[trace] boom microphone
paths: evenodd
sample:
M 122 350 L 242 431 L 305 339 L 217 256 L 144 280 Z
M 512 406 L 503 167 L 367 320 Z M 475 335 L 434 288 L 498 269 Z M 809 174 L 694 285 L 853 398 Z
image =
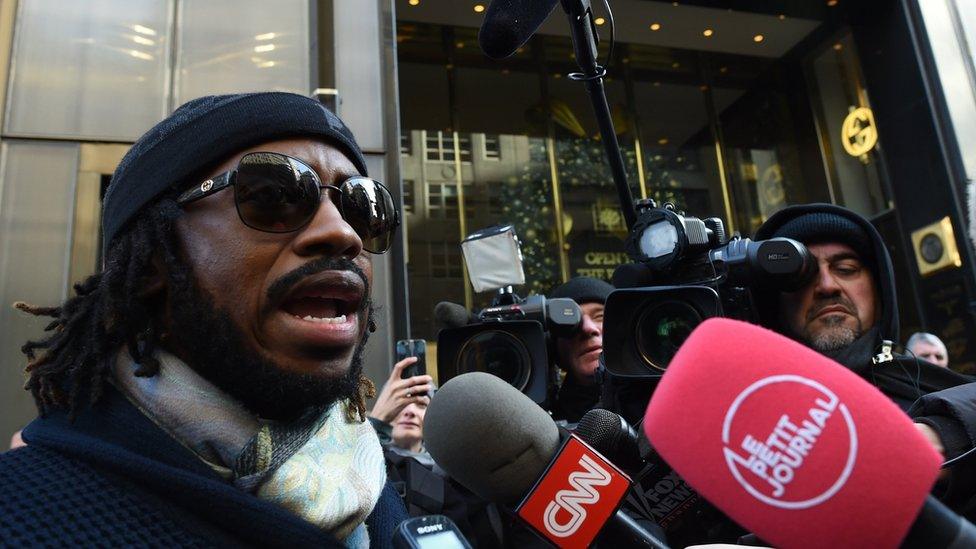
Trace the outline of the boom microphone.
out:
M 523 394 L 496 376 L 474 371 L 451 379 L 435 395 L 425 415 L 425 445 L 436 462 L 456 480 L 477 495 L 489 501 L 516 506 L 515 511 L 522 520 L 549 541 L 561 547 L 586 547 L 605 526 L 613 526 L 631 547 L 666 547 L 617 508 L 631 481 L 610 462 L 575 436 L 563 437 L 548 414 Z
M 811 349 L 768 330 L 747 323 L 725 319 L 710 319 L 700 324 L 675 355 L 650 401 L 642 427 L 660 455 L 699 493 L 757 536 L 779 547 L 896 547 L 908 536 L 946 545 L 972 542 L 972 525 L 953 514 L 947 514 L 934 499 L 923 507 L 940 468 L 941 457 L 893 402 L 852 372 Z M 934 514 L 941 518 L 941 531 L 925 523 Z
M 549 16 L 559 0 L 493 0 L 488 7 L 479 34 L 479 43 L 483 52 L 489 57 L 496 59 L 507 58 L 527 42 Z

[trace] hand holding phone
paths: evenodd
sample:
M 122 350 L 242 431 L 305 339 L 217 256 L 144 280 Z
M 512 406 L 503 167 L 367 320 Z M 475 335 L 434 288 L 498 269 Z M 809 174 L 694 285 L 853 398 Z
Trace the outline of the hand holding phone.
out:
M 430 394 L 433 388 L 433 379 L 425 373 L 425 365 L 422 370 L 416 367 L 422 359 L 413 355 L 405 355 L 412 347 L 400 344 L 408 340 L 401 340 L 397 345 L 397 356 L 398 360 L 377 397 L 369 416 L 391 424 L 400 412 L 407 406 L 413 403 L 425 406 L 430 402 Z M 425 342 L 420 340 L 423 344 L 422 349 L 425 355 Z
M 401 378 L 405 379 L 419 375 L 426 375 L 427 371 L 426 366 L 426 341 L 422 339 L 407 339 L 397 341 L 396 346 L 396 362 L 400 362 L 407 357 L 416 357 L 417 361 L 402 370 Z

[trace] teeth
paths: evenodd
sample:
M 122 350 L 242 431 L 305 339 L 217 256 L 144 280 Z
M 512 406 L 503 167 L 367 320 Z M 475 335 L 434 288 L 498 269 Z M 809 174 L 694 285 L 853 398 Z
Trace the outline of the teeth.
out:
M 313 322 L 335 324 L 341 324 L 346 322 L 346 315 L 343 314 L 337 317 L 328 317 L 322 318 L 314 317 L 310 315 L 305 316 L 302 320 Z

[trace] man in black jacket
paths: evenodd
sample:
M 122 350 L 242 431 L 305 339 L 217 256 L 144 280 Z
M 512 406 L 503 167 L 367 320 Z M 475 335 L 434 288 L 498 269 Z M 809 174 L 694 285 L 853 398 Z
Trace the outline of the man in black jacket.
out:
M 976 444 L 976 387 L 967 376 L 913 357 L 892 353 L 892 345 L 898 341 L 899 322 L 892 265 L 887 249 L 877 231 L 866 219 L 848 209 L 826 204 L 811 204 L 786 208 L 775 214 L 760 227 L 755 235 L 757 240 L 779 237 L 791 238 L 803 242 L 818 260 L 818 272 L 812 283 L 794 293 L 756 294 L 763 324 L 803 343 L 842 364 L 870 382 L 913 417 L 918 427 L 948 460 L 961 455 Z M 949 505 L 967 514 L 973 512 L 967 501 L 976 493 L 975 468 L 968 466 L 953 468 L 950 478 L 939 489 Z
M 284 92 L 204 97 L 187 103 L 137 141 L 116 170 L 105 198 L 102 219 L 104 269 L 75 287 L 78 294 L 57 308 L 18 304 L 26 312 L 53 317 L 46 339 L 26 343 L 28 383 L 41 415 L 22 432 L 27 447 L 0 454 L 0 545 L 291 546 L 390 547 L 393 529 L 406 515 L 401 501 L 387 484 L 382 449 L 365 415 L 365 400 L 374 390 L 362 373 L 361 354 L 372 322 L 370 253 L 384 253 L 400 220 L 387 190 L 366 176 L 365 159 L 349 131 L 335 115 L 310 98 Z
M 599 365 L 599 357 L 603 349 L 602 344 L 604 305 L 613 287 L 605 281 L 589 277 L 576 277 L 557 287 L 550 294 L 550 298 L 570 298 L 580 305 L 583 320 L 580 329 L 574 336 L 567 338 L 557 337 L 555 341 L 555 351 L 556 365 L 566 373 L 552 409 L 554 419 L 562 419 L 572 423 L 578 422 L 586 412 L 595 407 L 600 400 L 601 390 L 594 376 Z

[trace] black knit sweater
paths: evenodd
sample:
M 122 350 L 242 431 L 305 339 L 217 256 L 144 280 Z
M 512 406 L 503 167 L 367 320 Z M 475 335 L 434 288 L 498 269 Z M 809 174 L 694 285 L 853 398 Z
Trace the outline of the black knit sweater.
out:
M 0 546 L 145 546 L 174 547 L 255 546 L 292 547 L 342 547 L 333 537 L 284 509 L 235 488 L 149 420 L 118 393 L 110 388 L 98 405 L 79 414 L 72 424 L 63 413 L 52 413 L 48 418 L 35 420 L 23 431 L 28 447 L 0 454 Z M 367 523 L 372 547 L 390 547 L 394 528 L 407 516 L 400 497 L 387 485 Z

